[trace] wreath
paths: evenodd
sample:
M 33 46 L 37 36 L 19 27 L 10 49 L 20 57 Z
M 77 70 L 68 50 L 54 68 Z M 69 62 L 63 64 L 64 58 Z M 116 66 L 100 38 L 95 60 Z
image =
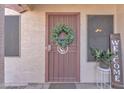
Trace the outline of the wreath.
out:
M 74 38 L 74 33 L 70 26 L 64 24 L 61 24 L 57 25 L 53 28 L 52 33 L 52 40 L 58 45 L 63 48 L 65 48 L 71 44 L 73 42 Z M 63 32 L 65 34 L 64 38 L 60 38 L 60 36 Z

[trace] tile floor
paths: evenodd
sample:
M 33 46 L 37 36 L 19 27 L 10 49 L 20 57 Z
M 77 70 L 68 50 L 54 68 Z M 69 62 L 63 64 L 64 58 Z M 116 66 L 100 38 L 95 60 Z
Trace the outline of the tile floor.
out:
M 85 83 L 87 84 L 81 83 L 30 83 L 26 86 L 7 86 L 5 87 L 1 86 L 0 89 L 99 89 L 96 85 L 95 83 Z M 109 86 L 108 88 L 104 88 L 106 89 L 110 89 Z

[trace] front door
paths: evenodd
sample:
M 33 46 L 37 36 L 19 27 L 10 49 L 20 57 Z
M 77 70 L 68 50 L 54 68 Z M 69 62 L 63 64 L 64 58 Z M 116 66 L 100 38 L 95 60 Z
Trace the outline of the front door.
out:
M 79 34 L 80 28 L 80 23 L 79 19 L 80 15 L 79 13 L 74 13 L 70 12 L 72 13 L 47 13 L 46 16 L 46 21 L 47 19 L 46 26 L 46 30 L 47 28 L 46 35 L 46 59 L 46 73 L 45 71 L 46 77 L 45 76 L 46 82 L 79 82 L 80 80 L 80 63 L 79 65 L 80 59 L 80 32 Z M 54 25 L 61 24 L 59 23 L 69 25 L 71 27 L 75 34 L 75 38 L 73 42 L 68 48 L 68 52 L 65 54 L 61 54 L 57 51 L 57 47 L 55 43 L 52 41 L 50 36 L 51 36 L 52 29 L 56 26 Z

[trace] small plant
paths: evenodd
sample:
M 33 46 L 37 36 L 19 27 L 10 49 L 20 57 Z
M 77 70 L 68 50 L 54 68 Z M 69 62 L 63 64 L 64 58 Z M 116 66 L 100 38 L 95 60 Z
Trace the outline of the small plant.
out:
M 102 64 L 103 68 L 108 68 L 110 66 L 112 59 L 114 55 L 109 49 L 107 51 L 98 49 L 96 48 L 90 48 L 91 54 L 95 59 L 97 62 L 100 62 L 100 67 Z

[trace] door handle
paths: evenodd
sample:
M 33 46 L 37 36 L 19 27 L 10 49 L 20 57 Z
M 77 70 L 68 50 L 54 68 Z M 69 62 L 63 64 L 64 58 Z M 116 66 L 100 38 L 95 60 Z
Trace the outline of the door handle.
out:
M 50 51 L 51 51 L 51 45 L 48 45 L 47 50 Z

